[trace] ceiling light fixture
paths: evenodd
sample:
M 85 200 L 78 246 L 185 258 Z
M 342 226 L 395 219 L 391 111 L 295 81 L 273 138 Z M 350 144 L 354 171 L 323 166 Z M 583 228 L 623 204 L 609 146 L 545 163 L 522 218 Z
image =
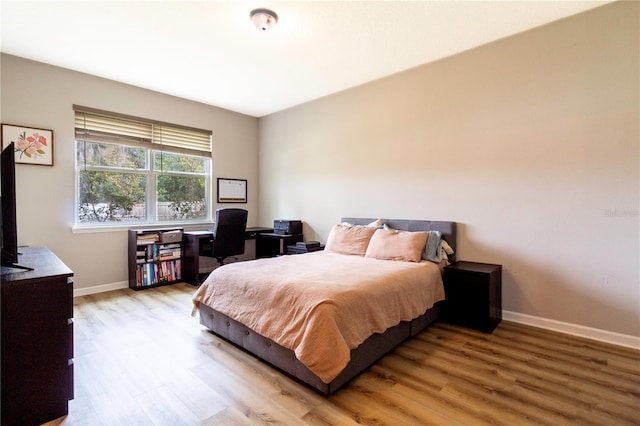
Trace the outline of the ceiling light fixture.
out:
M 271 30 L 273 26 L 277 23 L 278 17 L 276 13 L 268 9 L 260 8 L 251 11 L 250 16 L 255 26 L 261 31 L 267 31 Z

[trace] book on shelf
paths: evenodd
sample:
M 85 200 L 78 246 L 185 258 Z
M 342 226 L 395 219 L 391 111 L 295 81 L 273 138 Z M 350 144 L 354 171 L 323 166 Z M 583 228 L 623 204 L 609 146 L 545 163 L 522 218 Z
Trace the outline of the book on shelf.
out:
M 158 241 L 160 241 L 160 237 L 157 233 L 153 232 L 149 234 L 138 234 L 137 237 L 137 241 L 139 245 L 148 244 L 154 244 Z
M 182 255 L 182 250 L 180 246 L 179 245 L 176 247 L 171 247 L 163 246 L 159 249 L 158 256 L 158 260 L 164 260 L 180 258 Z
M 156 241 L 151 239 L 146 239 L 142 240 L 138 239 L 137 241 L 137 245 L 151 245 L 156 243 Z
M 161 261 L 157 263 L 146 263 L 138 266 L 136 270 L 136 287 L 142 287 L 178 281 L 182 278 L 181 269 L 181 259 L 174 259 L 176 260 Z
M 183 246 L 179 243 L 163 243 L 162 246 L 163 249 L 179 249 Z
M 140 239 L 153 239 L 158 238 L 158 235 L 160 235 L 156 232 L 138 232 L 137 234 L 137 238 Z
M 147 248 L 146 252 L 146 257 L 147 261 L 151 262 L 152 261 L 158 260 L 159 256 L 159 249 L 157 245 L 153 245 L 148 247 Z
M 158 259 L 160 261 L 171 260 L 176 259 L 181 257 L 181 255 L 179 254 L 163 254 L 165 255 L 161 255 Z

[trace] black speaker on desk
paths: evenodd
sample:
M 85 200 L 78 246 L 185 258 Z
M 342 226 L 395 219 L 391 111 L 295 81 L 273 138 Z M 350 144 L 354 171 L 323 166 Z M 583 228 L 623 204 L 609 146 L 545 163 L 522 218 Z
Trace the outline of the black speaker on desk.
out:
M 302 234 L 302 221 L 298 220 L 274 220 L 274 233 L 280 235 L 289 235 Z

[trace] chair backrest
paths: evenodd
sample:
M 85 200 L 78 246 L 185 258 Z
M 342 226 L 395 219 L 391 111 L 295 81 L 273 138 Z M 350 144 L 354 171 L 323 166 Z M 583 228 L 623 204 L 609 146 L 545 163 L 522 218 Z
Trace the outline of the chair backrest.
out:
M 245 233 L 248 213 L 245 209 L 229 208 L 217 209 L 213 234 L 214 238 L 213 245 L 213 256 L 219 260 L 229 256 L 239 255 L 244 253 L 245 241 Z

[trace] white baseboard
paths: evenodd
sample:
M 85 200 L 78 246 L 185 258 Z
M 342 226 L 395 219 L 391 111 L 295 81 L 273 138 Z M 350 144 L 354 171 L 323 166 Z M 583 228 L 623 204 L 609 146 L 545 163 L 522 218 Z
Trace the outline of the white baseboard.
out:
M 631 348 L 640 350 L 640 337 L 622 334 L 594 328 L 549 319 L 508 311 L 503 311 L 502 314 L 504 320 L 510 321 L 572 335 Z
M 130 287 L 128 281 L 123 281 L 107 284 L 90 287 L 86 287 L 74 289 L 73 293 L 74 297 L 82 296 L 104 292 L 121 289 Z

